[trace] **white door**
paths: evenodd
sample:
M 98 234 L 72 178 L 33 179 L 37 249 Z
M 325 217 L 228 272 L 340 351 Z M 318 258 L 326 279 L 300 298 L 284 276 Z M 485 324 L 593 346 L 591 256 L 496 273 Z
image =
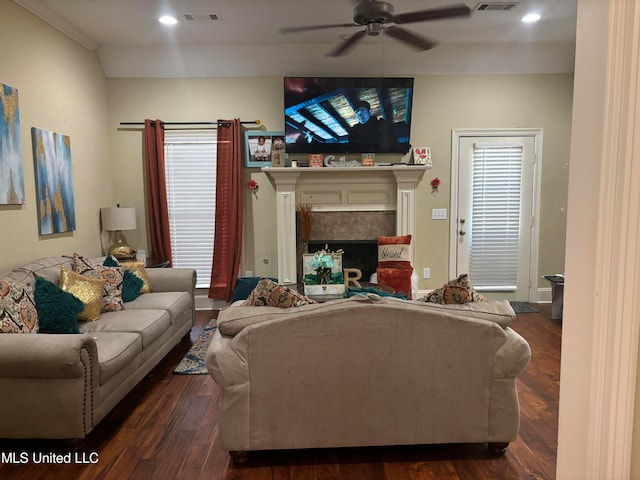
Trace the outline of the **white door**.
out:
M 487 298 L 537 302 L 537 238 L 538 182 L 536 154 L 541 142 L 541 131 L 527 132 L 517 130 L 506 132 L 490 131 L 491 135 L 455 132 L 452 165 L 452 199 L 451 238 L 452 242 L 451 259 L 452 277 L 467 272 L 474 287 Z

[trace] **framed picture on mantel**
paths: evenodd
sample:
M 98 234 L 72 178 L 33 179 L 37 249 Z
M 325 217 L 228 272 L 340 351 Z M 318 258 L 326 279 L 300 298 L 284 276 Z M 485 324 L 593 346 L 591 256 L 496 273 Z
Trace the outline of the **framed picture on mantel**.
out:
M 272 166 L 272 162 L 276 166 L 284 166 L 284 161 L 285 157 L 284 152 L 284 132 L 272 132 L 256 130 L 245 132 L 245 167 L 263 167 Z

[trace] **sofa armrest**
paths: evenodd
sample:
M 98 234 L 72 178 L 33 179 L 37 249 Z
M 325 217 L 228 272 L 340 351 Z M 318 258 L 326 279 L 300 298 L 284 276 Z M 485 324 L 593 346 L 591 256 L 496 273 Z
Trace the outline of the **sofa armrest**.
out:
M 153 292 L 173 292 L 188 291 L 192 296 L 195 294 L 196 276 L 196 270 L 188 268 L 147 268 L 146 271 Z
M 88 334 L 1 334 L 0 339 L 0 377 L 5 378 L 76 378 L 92 373 L 95 379 L 98 374 L 98 357 L 96 344 L 94 338 Z M 92 372 L 87 373 L 84 358 L 88 358 Z
M 493 378 L 515 378 L 524 371 L 531 358 L 531 352 L 530 347 L 526 340 L 516 332 L 510 328 L 505 328 L 505 334 L 508 336 L 506 342 L 496 351 L 493 372 Z

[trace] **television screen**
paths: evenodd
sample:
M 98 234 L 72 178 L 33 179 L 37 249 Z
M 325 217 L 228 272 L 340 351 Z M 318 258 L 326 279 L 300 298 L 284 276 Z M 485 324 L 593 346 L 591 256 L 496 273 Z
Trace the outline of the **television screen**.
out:
M 284 77 L 284 103 L 286 151 L 292 153 L 405 153 L 411 148 L 409 144 L 413 87 L 413 78 L 384 78 Z

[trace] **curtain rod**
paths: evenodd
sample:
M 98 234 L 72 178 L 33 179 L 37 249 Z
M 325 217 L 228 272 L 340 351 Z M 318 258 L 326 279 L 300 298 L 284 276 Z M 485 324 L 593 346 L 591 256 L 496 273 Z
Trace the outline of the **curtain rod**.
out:
M 215 122 L 163 122 L 163 124 L 168 125 L 212 125 L 227 124 L 230 122 L 226 120 L 218 120 Z M 144 122 L 120 122 L 120 126 L 129 125 L 144 125 Z M 240 124 L 253 124 L 260 125 L 261 121 L 259 119 L 254 121 L 241 121 Z M 154 124 L 157 122 L 153 121 L 150 123 Z

